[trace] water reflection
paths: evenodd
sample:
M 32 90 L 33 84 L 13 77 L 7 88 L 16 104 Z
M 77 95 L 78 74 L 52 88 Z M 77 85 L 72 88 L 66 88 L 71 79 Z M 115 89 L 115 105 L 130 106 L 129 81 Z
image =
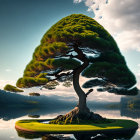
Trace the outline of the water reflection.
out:
M 0 108 L 0 119 L 2 119 L 6 121 L 28 115 L 28 117 L 37 118 L 41 117 L 40 116 L 40 115 L 44 115 L 54 113 L 52 114 L 56 113 L 57 114 L 59 112 L 66 112 L 74 108 L 76 104 L 72 103 L 67 103 L 67 105 L 62 104 L 60 105 L 57 104 L 53 105 L 54 106 L 48 104 L 47 106 L 41 107 L 23 107 L 22 108 L 18 107 L 6 107 Z M 112 108 L 108 108 L 108 105 L 104 105 L 103 107 L 99 107 L 99 108 L 95 105 L 91 106 L 90 104 L 90 109 L 96 112 L 100 111 L 98 112 L 105 110 L 103 111 L 110 112 L 115 112 L 111 114 L 114 114 L 116 111 L 117 115 L 120 111 L 120 115 L 123 116 L 129 117 L 135 119 L 136 119 L 140 118 L 140 109 L 130 108 L 126 106 L 120 105 L 120 107 L 118 108 L 114 107 L 116 108 L 110 107 Z M 111 104 L 110 105 L 111 107 Z
M 138 95 L 134 97 L 122 97 L 120 103 L 120 110 L 121 116 L 125 116 L 130 117 L 134 119 L 136 119 L 140 118 L 140 95 Z
M 30 117 L 39 117 L 41 115 L 49 114 L 53 113 L 64 112 L 68 110 L 70 110 L 76 105 L 72 103 L 65 104 L 67 103 L 63 102 L 65 103 L 62 102 L 61 104 L 57 103 L 54 105 L 48 103 L 48 105 L 36 107 L 37 106 L 32 107 L 34 106 L 29 107 L 31 106 L 23 107 L 6 107 L 0 108 L 0 119 L 2 119 L 6 121 L 13 119 L 14 119 L 24 116 L 28 115 Z
M 46 96 L 42 95 L 38 97 L 26 96 L 18 94 L 8 92 L 1 90 L 0 91 L 0 118 L 2 118 L 4 120 L 8 120 L 18 118 L 27 115 L 41 115 L 48 114 L 56 112 L 60 112 L 60 111 L 72 109 L 72 107 L 76 105 L 73 101 L 67 101 L 67 98 L 69 97 L 63 97 L 55 95 L 50 96 Z
M 76 102 L 73 101 L 75 100 L 70 101 L 66 101 L 68 97 L 54 96 L 46 96 L 42 95 L 39 97 L 35 97 L 25 96 L 17 94 L 11 94 L 11 93 L 0 90 L 0 118 L 2 118 L 4 120 L 8 120 L 18 118 L 23 116 L 28 115 L 31 117 L 48 114 L 61 112 L 70 110 L 76 106 Z M 95 102 L 89 102 L 89 107 L 90 109 L 95 111 L 98 110 L 108 110 L 112 111 L 116 110 L 120 111 L 121 116 L 125 116 L 133 118 L 140 118 L 140 107 L 139 109 L 140 103 L 140 94 L 136 95 L 138 96 L 130 97 L 122 97 L 120 102 L 115 103 Z
M 120 134 L 115 134 L 111 135 L 107 134 L 100 134 L 102 135 L 96 134 L 89 135 L 82 134 L 66 135 L 62 135 L 58 137 L 58 135 L 53 135 L 53 139 L 52 138 L 52 134 L 51 136 L 43 135 L 38 135 L 38 136 L 34 134 L 24 134 L 24 135 L 20 132 L 17 133 L 15 130 L 15 123 L 17 120 L 24 119 L 29 119 L 29 117 L 39 117 L 42 119 L 54 118 L 55 117 L 59 114 L 64 114 L 70 110 L 73 109 L 76 104 L 77 103 L 71 102 L 66 102 L 58 100 L 56 102 L 51 98 L 47 98 L 47 103 L 42 105 L 41 104 L 37 104 L 30 106 L 20 107 L 22 106 L 16 106 L 12 107 L 10 106 L 6 106 L 0 107 L 0 139 L 4 140 L 15 139 L 13 140 L 18 140 L 23 139 L 22 137 L 35 140 L 37 138 L 44 140 L 47 138 L 49 140 L 49 138 L 53 140 L 54 138 L 55 136 L 55 139 L 65 139 L 69 140 L 76 139 L 80 140 L 82 137 L 82 140 L 86 139 L 86 140 L 90 139 L 101 140 L 115 140 L 113 139 L 119 140 L 122 138 L 129 140 L 139 140 L 140 138 L 140 128 L 135 135 L 135 132 L 130 133 L 130 132 L 124 135 Z M 134 108 L 127 105 L 127 100 L 123 97 L 120 103 L 112 104 L 103 104 L 99 106 L 98 104 L 89 104 L 89 108 L 93 111 L 97 113 L 98 113 L 104 117 L 109 118 L 130 119 L 132 119 L 140 124 L 140 109 L 138 108 Z M 126 100 L 126 102 L 123 101 Z
M 133 130 L 129 131 L 125 131 L 122 133 L 118 132 L 104 133 L 100 134 L 96 133 L 85 133 L 87 132 L 83 133 L 85 132 L 81 133 L 78 133 L 72 134 L 75 138 L 77 140 L 114 140 L 114 139 L 118 140 L 120 139 L 127 140 L 131 139 L 134 135 L 136 131 L 136 130 L 131 131 Z M 74 140 L 73 138 L 69 137 L 68 136 L 64 134 L 65 135 L 60 134 L 62 135 L 58 134 L 53 135 L 51 134 L 45 134 L 29 133 L 17 130 L 17 132 L 18 136 L 23 138 L 28 139 L 41 138 L 43 140 Z

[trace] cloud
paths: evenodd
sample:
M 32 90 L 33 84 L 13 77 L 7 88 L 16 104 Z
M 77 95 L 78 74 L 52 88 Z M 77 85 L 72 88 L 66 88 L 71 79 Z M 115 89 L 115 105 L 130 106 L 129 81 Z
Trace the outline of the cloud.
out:
M 11 72 L 13 70 L 9 69 L 4 70 L 7 72 Z
M 140 90 L 140 64 L 137 65 L 138 69 L 136 73 L 137 82 L 137 86 Z
M 140 64 L 136 65 L 139 67 L 140 67 Z
M 29 93 L 34 92 L 40 93 L 41 95 L 45 95 L 49 98 L 52 97 L 50 98 L 54 97 L 52 98 L 61 100 L 70 101 L 76 101 L 76 102 L 78 101 L 78 97 L 74 90 L 73 86 L 69 87 L 69 88 L 62 86 L 62 84 L 59 85 L 61 86 L 56 87 L 56 89 L 52 90 L 48 90 L 46 89 L 40 90 L 40 88 L 38 87 L 27 88 L 23 89 L 24 91 L 23 93 L 19 93 L 17 94 L 24 95 L 29 95 Z M 88 96 L 87 100 L 90 101 L 102 101 L 100 102 L 104 101 L 109 102 L 115 101 L 116 102 L 120 101 L 121 96 L 105 92 L 103 93 L 97 92 L 95 88 L 94 91 Z M 16 81 L 6 80 L 0 80 L 0 89 L 3 89 L 6 84 L 16 85 Z M 80 77 L 80 84 L 82 87 L 82 84 L 86 81 L 90 79 L 84 77 Z M 86 92 L 90 89 L 85 89 L 84 88 L 82 89 Z
M 137 81 L 137 88 L 140 89 L 140 71 L 139 69 L 136 75 Z
M 55 87 L 57 88 L 53 90 L 49 90 L 45 89 L 41 90 L 40 89 L 39 87 L 26 88 L 22 90 L 24 90 L 24 93 L 19 93 L 17 94 L 24 95 L 29 95 L 29 93 L 34 92 L 40 93 L 42 95 L 46 95 L 48 97 L 53 97 L 57 99 L 58 98 L 62 100 L 71 101 L 76 101 L 76 102 L 78 101 L 78 97 L 74 90 L 73 86 L 69 87 L 69 88 L 62 86 L 62 84 L 59 85 L 61 86 Z M 94 100 L 97 101 L 105 101 L 109 102 L 114 101 L 118 101 L 120 100 L 120 96 L 113 94 L 105 93 L 96 92 L 96 90 L 94 90 L 93 93 L 91 93 L 88 97 L 88 101 Z M 0 89 L 3 89 L 6 84 L 10 84 L 15 86 L 16 85 L 16 81 L 8 80 L 0 80 Z M 80 85 L 82 85 L 85 81 L 89 80 L 88 78 L 80 77 Z M 86 93 L 89 89 L 83 89 Z
M 23 89 L 24 91 L 23 93 L 19 93 L 17 94 L 24 95 L 29 95 L 29 93 L 34 92 L 40 93 L 42 95 L 46 95 L 48 97 L 54 97 L 56 99 L 60 98 L 58 99 L 69 101 L 73 101 L 77 102 L 78 101 L 78 97 L 74 90 L 73 86 L 72 86 L 68 88 L 61 85 L 63 84 L 60 84 L 60 85 L 55 88 L 57 89 L 52 90 L 48 90 L 46 89 L 40 90 L 40 88 L 38 87 L 27 88 Z M 97 92 L 95 88 L 94 91 L 89 95 L 87 100 L 90 101 L 107 101 L 105 102 L 119 101 L 121 96 L 115 95 L 116 94 L 103 93 Z M 0 89 L 3 89 L 6 84 L 10 84 L 15 86 L 16 85 L 16 81 L 6 80 L 0 80 Z M 86 81 L 90 79 L 84 77 L 80 77 L 80 85 L 81 85 Z M 86 93 L 89 89 L 83 89 Z
M 15 137 L 14 136 L 10 136 L 10 139 L 15 139 Z
M 124 31 L 122 32 L 117 34 L 115 38 L 117 40 L 117 44 L 118 42 L 120 49 L 125 51 L 126 50 L 135 50 L 140 51 L 140 30 L 131 30 L 133 31 L 126 30 L 128 31 Z M 135 35 L 137 36 L 134 36 Z
M 140 70 L 138 70 L 137 75 L 137 76 L 140 76 Z M 140 78 L 140 77 L 139 77 L 139 78 Z
M 15 85 L 16 83 L 16 81 L 12 80 L 0 80 L 0 89 L 3 89 L 6 84 L 8 84 Z
M 92 11 L 95 13 L 95 17 L 94 18 L 110 32 L 114 37 L 117 42 L 120 49 L 123 50 L 133 50 L 140 51 L 140 8 L 140 0 L 134 0 L 136 1 L 130 0 L 120 0 L 122 1 L 114 0 L 110 1 L 102 0 L 83 0 L 83 1 L 87 7 L 88 5 L 88 11 Z
M 74 0 L 74 3 L 78 3 L 82 2 L 82 0 Z

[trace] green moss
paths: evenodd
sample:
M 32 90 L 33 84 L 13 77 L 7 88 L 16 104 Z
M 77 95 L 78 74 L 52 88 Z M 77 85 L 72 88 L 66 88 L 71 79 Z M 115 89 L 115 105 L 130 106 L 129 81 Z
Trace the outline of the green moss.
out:
M 98 22 L 91 18 L 87 16 L 80 14 L 73 14 L 64 18 L 59 21 L 48 30 L 43 37 L 41 41 L 41 44 L 43 44 L 47 42 L 72 42 L 76 40 L 76 41 L 81 43 L 82 46 L 90 46 L 91 48 L 104 49 L 104 50 L 107 49 L 116 50 L 114 51 L 119 52 L 119 50 L 114 40 L 111 36 Z
M 17 87 L 24 88 L 36 86 L 43 85 L 44 85 L 49 81 L 45 78 L 39 78 L 27 77 L 23 77 L 25 78 L 20 78 L 17 82 L 17 84 L 16 82 Z
M 46 73 L 40 73 L 40 74 L 35 77 L 38 78 L 46 78 L 44 77 L 48 74 Z
M 138 127 L 138 124 L 136 122 L 129 120 L 123 120 L 117 119 L 110 123 L 99 124 L 95 123 L 87 124 L 88 123 L 80 124 L 71 124 L 67 125 L 51 124 L 44 124 L 39 122 L 39 120 L 21 120 L 16 122 L 16 126 L 19 127 L 21 128 L 19 129 L 27 129 L 27 131 L 42 132 L 47 132 L 51 133 L 54 132 L 63 133 L 68 132 L 68 133 L 88 131 L 98 131 L 110 130 L 108 131 L 114 130 L 119 131 L 125 129 L 133 129 Z
M 48 60 L 47 58 L 45 62 L 44 62 L 46 66 L 50 67 L 48 68 L 53 68 L 53 64 L 54 60 L 53 58 L 48 58 Z
M 24 91 L 14 86 L 7 84 L 4 88 L 4 90 L 14 92 L 24 92 Z
M 45 61 L 47 58 L 56 56 L 58 53 L 61 54 L 65 53 L 68 49 L 68 46 L 67 48 L 66 43 L 62 42 L 54 42 L 49 44 L 47 43 L 42 44 L 36 48 L 33 54 L 33 59 L 37 61 Z

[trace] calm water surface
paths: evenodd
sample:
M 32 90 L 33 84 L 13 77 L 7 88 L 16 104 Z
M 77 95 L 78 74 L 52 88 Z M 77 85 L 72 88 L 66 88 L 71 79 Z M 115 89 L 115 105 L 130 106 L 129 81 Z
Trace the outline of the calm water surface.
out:
M 60 108 L 58 109 L 53 111 L 45 108 L 42 109 L 38 108 L 30 108 L 32 109 L 27 108 L 18 110 L 19 109 L 13 108 L 7 108 L 9 109 L 0 110 L 0 140 L 22 140 L 26 138 L 19 137 L 16 130 L 15 129 L 15 122 L 21 119 L 29 119 L 28 115 L 40 115 L 40 119 L 44 119 L 53 118 L 57 116 L 57 115 L 64 114 L 70 110 L 73 108 L 70 108 L 66 109 Z M 90 109 L 93 111 L 107 118 L 127 119 L 130 119 L 135 121 L 138 122 L 138 123 L 140 127 L 140 111 L 138 110 L 133 110 L 122 108 L 124 109 L 105 109 L 102 108 L 98 109 Z M 131 139 L 132 140 L 140 140 L 140 128 L 139 128 Z M 70 135 L 63 135 L 68 138 L 69 136 L 71 139 L 75 139 L 75 137 L 74 136 L 69 134 Z M 36 140 L 42 140 L 42 138 L 33 138 Z M 129 140 L 127 139 L 117 139 L 117 138 L 113 140 Z M 93 139 L 97 139 L 99 138 L 95 138 Z M 99 139 L 103 139 L 105 138 L 101 138 Z M 66 138 L 64 139 L 66 140 Z

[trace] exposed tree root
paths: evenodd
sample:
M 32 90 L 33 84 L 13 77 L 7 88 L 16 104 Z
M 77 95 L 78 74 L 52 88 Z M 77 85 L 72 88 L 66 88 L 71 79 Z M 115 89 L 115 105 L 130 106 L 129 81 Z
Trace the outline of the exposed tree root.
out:
M 78 107 L 75 107 L 73 110 L 68 113 L 64 115 L 60 115 L 56 117 L 56 118 L 51 121 L 50 120 L 50 124 L 75 124 L 90 123 L 105 123 L 110 121 L 102 117 L 98 114 L 96 114 L 92 112 L 90 112 L 88 108 L 85 108 L 85 110 L 80 111 Z

